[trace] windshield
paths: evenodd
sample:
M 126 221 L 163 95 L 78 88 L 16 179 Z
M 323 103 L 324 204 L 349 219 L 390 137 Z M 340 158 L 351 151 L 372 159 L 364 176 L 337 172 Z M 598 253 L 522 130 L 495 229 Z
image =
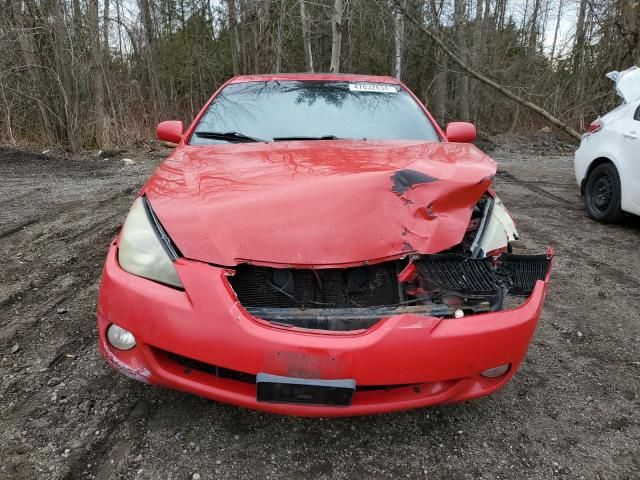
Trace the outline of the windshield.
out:
M 190 141 L 192 145 L 246 141 L 350 139 L 396 139 L 440 141 L 433 126 L 416 101 L 398 85 L 379 83 L 303 81 L 261 81 L 228 85 L 216 96 L 199 123 Z

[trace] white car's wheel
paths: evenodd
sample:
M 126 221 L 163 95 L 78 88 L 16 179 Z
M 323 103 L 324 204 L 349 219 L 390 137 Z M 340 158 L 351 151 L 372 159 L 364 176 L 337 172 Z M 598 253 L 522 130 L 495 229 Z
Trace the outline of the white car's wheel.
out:
M 585 187 L 585 205 L 589 216 L 598 221 L 606 223 L 617 223 L 623 220 L 625 215 L 621 207 L 621 186 L 619 174 L 615 166 L 611 163 L 605 163 L 598 166 L 589 174 Z

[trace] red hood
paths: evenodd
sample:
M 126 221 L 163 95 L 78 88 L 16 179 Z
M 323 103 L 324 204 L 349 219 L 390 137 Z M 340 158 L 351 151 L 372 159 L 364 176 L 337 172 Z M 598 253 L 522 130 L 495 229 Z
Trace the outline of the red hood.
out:
M 496 163 L 472 145 L 413 141 L 336 141 L 228 144 L 203 147 L 181 147 L 159 167 L 144 189 L 162 225 L 185 257 L 227 266 L 248 262 L 276 265 L 307 266 L 311 265 L 342 266 L 397 257 L 411 252 L 436 253 L 460 243 L 470 220 L 472 208 L 490 185 L 496 170 Z

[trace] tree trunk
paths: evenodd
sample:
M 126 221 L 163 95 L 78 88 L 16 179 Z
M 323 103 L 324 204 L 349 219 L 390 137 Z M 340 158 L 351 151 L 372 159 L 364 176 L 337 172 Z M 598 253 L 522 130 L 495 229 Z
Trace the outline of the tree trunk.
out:
M 506 12 L 506 8 L 507 0 L 496 0 L 498 1 L 497 10 L 497 21 L 498 29 L 503 31 L 505 24 Z
M 156 99 L 153 106 L 158 109 L 160 101 L 160 89 L 158 80 L 155 72 L 154 61 L 154 45 L 155 37 L 152 18 L 149 6 L 149 0 L 139 0 L 139 4 L 145 36 L 146 49 L 147 51 L 145 56 L 147 71 L 147 76 L 149 87 L 152 93 L 152 97 Z
M 416 17 L 408 13 L 406 10 L 402 9 L 405 16 L 412 23 L 423 33 L 429 37 L 442 51 L 445 54 L 462 68 L 469 75 L 503 94 L 508 98 L 522 105 L 541 116 L 552 124 L 565 132 L 577 140 L 581 139 L 581 135 L 568 125 L 541 107 L 523 98 L 474 69 L 470 67 L 444 43 L 442 39 L 424 26 Z M 393 0 L 396 6 L 399 7 L 399 0 Z
M 332 16 L 332 48 L 330 68 L 330 73 L 339 73 L 340 69 L 340 58 L 342 34 L 342 24 L 344 9 L 343 0 L 334 0 L 334 6 Z
M 232 67 L 234 75 L 240 75 L 239 60 L 240 51 L 239 44 L 239 40 L 237 28 L 237 16 L 235 0 L 227 0 L 229 22 L 229 26 L 231 46 Z
M 273 55 L 273 39 L 271 31 L 271 13 L 270 6 L 271 0 L 260 0 L 257 5 L 257 12 L 258 28 L 254 30 L 255 38 L 256 68 L 255 73 L 268 73 L 272 71 L 273 65 L 272 61 Z
M 464 0 L 455 0 L 454 11 L 454 24 L 456 35 L 456 45 L 462 62 L 466 65 L 468 61 L 468 54 L 465 41 L 464 34 L 465 4 Z M 469 120 L 469 80 L 467 75 L 461 72 L 457 76 L 457 90 L 456 94 L 457 104 L 457 114 L 460 120 Z
M 438 66 L 434 83 L 434 114 L 438 122 L 442 125 L 444 124 L 447 118 L 446 106 L 447 94 L 447 56 L 439 52 L 436 55 L 436 61 Z
M 620 58 L 619 62 L 623 67 L 634 63 L 638 63 L 638 52 L 640 40 L 640 34 L 638 26 L 638 21 L 640 18 L 640 4 L 632 0 L 616 0 L 616 23 L 619 30 L 619 35 L 621 38 Z
M 441 52 L 436 50 L 434 54 L 436 66 L 436 71 L 433 86 L 433 112 L 437 121 L 441 124 L 445 122 L 447 113 L 446 109 L 447 97 L 447 57 Z M 441 28 L 440 14 L 442 8 L 438 8 L 437 0 L 429 0 L 429 14 L 435 30 L 439 32 Z M 403 7 L 402 14 L 406 9 L 406 3 L 403 3 Z
M 103 24 L 103 49 L 105 53 L 109 53 L 109 31 L 110 11 L 109 13 L 110 7 L 110 0 L 104 0 Z
M 580 0 L 580 4 L 576 29 L 576 36 L 574 48 L 573 69 L 573 78 L 575 78 L 574 89 L 574 97 L 579 101 L 575 113 L 581 121 L 580 127 L 583 127 L 583 108 L 581 99 L 583 95 L 584 82 L 583 65 L 585 42 L 586 35 L 585 34 L 585 21 L 587 6 L 587 0 Z
M 531 55 L 535 51 L 537 46 L 538 32 L 539 21 L 538 17 L 540 12 L 540 0 L 534 0 L 533 12 L 531 16 L 529 36 L 528 43 L 528 47 Z
M 25 17 L 22 11 L 22 1 L 12 1 L 14 23 L 19 32 L 17 38 L 27 71 L 35 89 L 46 88 L 47 84 L 40 68 L 41 64 L 37 54 L 38 50 L 32 34 L 33 28 L 26 29 L 24 21 Z M 37 99 L 37 104 L 45 131 L 46 141 L 51 142 L 56 142 L 56 136 L 54 126 L 50 114 L 50 109 L 45 97 L 42 99 Z
M 476 9 L 473 30 L 473 43 L 471 57 L 471 66 L 480 66 L 483 55 L 484 35 L 484 14 L 483 10 L 484 4 L 484 0 L 476 0 Z M 470 86 L 471 96 L 471 105 L 474 118 L 477 116 L 480 105 L 478 95 L 481 85 L 477 82 L 473 81 Z
M 11 144 L 15 146 L 16 142 L 13 134 L 12 127 L 11 108 L 7 100 L 5 92 L 4 83 L 0 77 L 0 92 L 4 105 L 5 121 L 7 132 L 8 137 Z
M 303 36 L 303 43 L 305 62 L 306 71 L 312 73 L 314 72 L 313 58 L 313 54 L 311 45 L 310 30 L 310 20 L 307 14 L 305 4 L 305 0 L 299 0 L 301 19 L 302 30 Z
M 124 62 L 123 42 L 122 37 L 122 28 L 121 11 L 121 7 L 120 0 L 116 0 L 116 15 L 118 26 L 118 45 L 120 60 Z
M 284 23 L 285 7 L 284 2 L 281 0 L 277 2 L 278 10 L 278 16 L 276 32 L 275 51 L 276 62 L 275 65 L 275 73 L 280 73 L 282 69 L 283 45 L 283 33 Z
M 394 17 L 394 31 L 395 45 L 394 68 L 394 77 L 400 80 L 402 72 L 402 61 L 404 37 L 404 15 L 400 10 L 396 10 Z M 406 0 L 404 0 L 403 7 L 406 7 Z
M 483 0 L 477 0 L 476 9 L 473 32 L 473 39 L 474 43 L 473 48 L 473 62 L 477 65 L 482 51 L 483 31 L 483 27 L 484 23 L 483 18 Z
M 559 28 L 562 16 L 563 0 L 559 0 L 558 11 L 554 34 L 550 56 L 550 60 L 553 64 L 557 42 Z
M 91 54 L 91 60 L 93 83 L 94 116 L 95 120 L 95 140 L 98 147 L 102 147 L 106 142 L 106 121 L 104 103 L 104 87 L 102 67 L 102 59 L 98 15 L 98 0 L 88 0 L 87 5 L 87 16 Z
M 60 0 L 53 0 L 51 5 L 52 23 L 54 38 L 56 66 L 59 80 L 58 84 L 63 103 L 64 119 L 63 131 L 71 150 L 75 151 L 77 147 L 75 135 L 75 109 L 71 101 L 74 97 L 73 86 L 71 75 L 70 61 L 66 47 L 66 31 L 63 8 Z
M 585 20 L 587 4 L 587 0 L 580 0 L 579 10 L 576 28 L 576 34 L 574 47 L 573 70 L 573 75 L 578 75 L 581 67 L 584 50 L 585 36 Z
M 79 35 L 82 25 L 82 14 L 81 9 L 80 0 L 72 0 L 74 20 L 75 35 Z

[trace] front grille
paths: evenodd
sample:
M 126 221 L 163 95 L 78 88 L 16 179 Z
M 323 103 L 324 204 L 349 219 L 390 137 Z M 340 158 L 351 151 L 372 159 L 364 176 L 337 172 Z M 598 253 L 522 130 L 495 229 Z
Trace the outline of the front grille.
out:
M 500 261 L 496 268 L 496 273 L 511 280 L 511 285 L 508 292 L 515 295 L 529 295 L 533 290 L 537 281 L 546 279 L 551 263 L 551 257 L 547 255 L 515 255 L 506 253 L 499 257 Z
M 437 286 L 446 291 L 460 293 L 483 295 L 492 295 L 496 293 L 496 279 L 492 267 L 490 259 L 483 259 L 475 260 L 455 254 L 441 254 L 437 255 L 424 255 L 416 264 L 420 273 L 428 282 L 432 282 Z
M 410 260 L 388 262 L 374 265 L 341 269 L 278 269 L 241 264 L 228 279 L 241 305 L 254 317 L 279 324 L 314 330 L 345 331 L 368 329 L 384 318 L 404 314 L 440 317 L 452 317 L 460 307 L 467 313 L 480 313 L 491 310 L 501 310 L 506 294 L 526 296 L 532 292 L 536 282 L 545 279 L 551 263 L 551 257 L 546 255 L 518 255 L 504 254 L 497 258 L 472 259 L 458 254 L 448 253 L 422 256 L 412 259 L 418 275 L 410 275 L 403 281 L 399 281 L 399 274 L 407 265 Z
M 424 255 L 415 264 L 429 286 L 441 289 L 446 292 L 464 295 L 496 295 L 500 289 L 514 295 L 527 295 L 531 293 L 537 281 L 545 279 L 551 264 L 551 258 L 547 255 L 520 255 L 504 254 L 496 259 L 490 258 L 474 259 L 454 254 L 440 254 L 436 255 Z
M 254 307 L 340 308 L 384 306 L 398 303 L 399 299 L 398 285 L 396 276 L 399 269 L 398 262 L 389 262 L 377 265 L 343 269 L 278 269 L 245 265 L 239 266 L 233 276 L 229 277 L 229 281 L 243 306 L 247 308 Z

